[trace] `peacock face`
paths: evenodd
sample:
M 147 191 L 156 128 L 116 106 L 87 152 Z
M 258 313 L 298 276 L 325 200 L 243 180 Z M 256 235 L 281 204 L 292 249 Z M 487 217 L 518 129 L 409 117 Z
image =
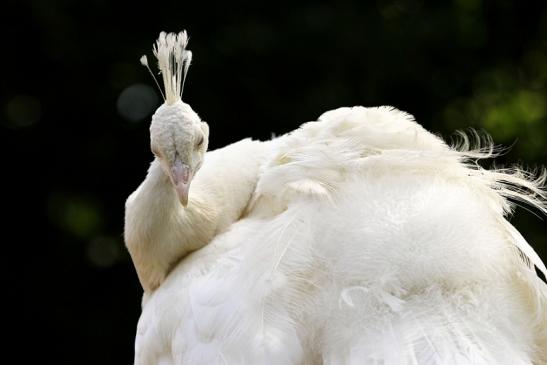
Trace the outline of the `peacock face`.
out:
M 152 118 L 150 129 L 151 149 L 154 154 L 159 160 L 164 171 L 171 181 L 178 195 L 180 201 L 185 207 L 187 204 L 190 185 L 192 179 L 201 166 L 208 145 L 209 129 L 207 123 L 202 121 L 189 105 L 180 100 L 170 105 L 164 104 L 160 106 Z

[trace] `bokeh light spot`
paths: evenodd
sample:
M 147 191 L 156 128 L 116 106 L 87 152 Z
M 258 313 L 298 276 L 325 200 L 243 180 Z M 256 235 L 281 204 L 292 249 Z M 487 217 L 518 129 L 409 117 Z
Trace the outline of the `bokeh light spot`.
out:
M 481 6 L 483 1 L 479 0 L 455 0 L 455 3 L 459 9 L 469 12 L 473 11 L 477 11 Z
M 389 0 L 383 0 L 378 3 L 378 7 L 381 15 L 387 19 L 392 19 L 401 17 L 407 10 L 408 3 L 407 5 L 404 1 L 396 0 L 387 1 Z
M 132 122 L 138 122 L 143 120 L 151 114 L 157 108 L 159 99 L 154 89 L 148 85 L 140 84 L 133 84 L 122 91 L 119 96 L 117 102 L 117 109 L 119 114 L 125 119 Z
M 36 123 L 40 120 L 42 113 L 42 106 L 39 100 L 33 96 L 25 95 L 17 95 L 7 102 L 6 109 L 8 127 L 17 128 L 27 127 Z
M 116 261 L 120 258 L 121 254 L 121 245 L 118 240 L 111 237 L 96 237 L 90 241 L 87 247 L 87 255 L 89 260 L 95 265 L 101 267 L 109 267 L 116 263 Z
M 54 194 L 48 199 L 48 212 L 51 220 L 68 233 L 80 237 L 90 237 L 98 232 L 103 222 L 101 213 L 97 205 L 91 200 L 83 197 Z

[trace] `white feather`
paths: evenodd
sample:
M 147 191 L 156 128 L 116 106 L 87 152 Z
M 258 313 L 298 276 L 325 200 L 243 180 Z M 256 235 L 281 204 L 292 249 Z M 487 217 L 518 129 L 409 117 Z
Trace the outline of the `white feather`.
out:
M 207 160 L 202 168 L 201 195 L 222 185 L 225 196 L 217 196 L 218 201 L 229 203 L 241 193 L 247 199 L 241 216 L 226 222 L 209 244 L 185 257 L 146 301 L 137 329 L 135 364 L 156 364 L 160 359 L 175 364 L 382 364 L 386 365 L 427 364 L 542 364 L 547 362 L 547 288 L 532 271 L 532 263 L 544 272 L 545 266 L 519 233 L 505 220 L 516 200 L 546 211 L 542 179 L 534 180 L 519 170 L 484 170 L 472 161 L 495 154 L 491 143 L 473 149 L 469 138 L 457 150 L 417 125 L 411 116 L 390 107 L 370 108 L 338 108 L 293 132 L 266 143 L 256 143 L 252 162 L 249 153 L 237 153 L 237 146 L 214 152 L 214 164 Z M 240 190 L 239 185 L 252 186 L 253 196 L 248 195 L 248 188 Z M 514 246 L 530 261 L 522 260 Z M 208 223 L 194 220 L 196 226 Z
M 185 79 L 192 57 L 191 51 L 186 50 L 188 39 L 186 31 L 182 31 L 177 34 L 171 33 L 161 32 L 153 48 L 153 52 L 158 62 L 158 67 L 162 76 L 165 93 L 165 101 L 167 105 L 172 105 L 181 99 Z M 148 67 L 146 56 L 141 57 L 142 64 Z

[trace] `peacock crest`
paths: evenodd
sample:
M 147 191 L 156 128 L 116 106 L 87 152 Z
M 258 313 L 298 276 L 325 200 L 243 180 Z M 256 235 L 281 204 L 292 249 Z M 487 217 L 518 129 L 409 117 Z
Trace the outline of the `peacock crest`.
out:
M 178 33 L 171 33 L 161 32 L 156 42 L 153 46 L 153 53 L 157 60 L 159 71 L 163 78 L 164 92 L 158 82 L 150 68 L 148 63 L 147 56 L 143 55 L 140 60 L 141 64 L 149 70 L 157 85 L 167 105 L 171 105 L 180 100 L 181 100 L 183 90 L 186 77 L 192 58 L 192 52 L 186 49 L 189 38 L 186 31 L 182 31 Z

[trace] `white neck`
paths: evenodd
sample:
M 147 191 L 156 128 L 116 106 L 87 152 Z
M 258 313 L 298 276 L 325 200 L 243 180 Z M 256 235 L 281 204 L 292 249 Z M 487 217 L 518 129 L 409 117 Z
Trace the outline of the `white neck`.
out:
M 268 151 L 267 143 L 248 140 L 243 140 L 216 151 L 208 152 L 203 165 L 194 178 L 190 190 L 188 207 L 184 208 L 180 203 L 173 186 L 163 171 L 157 159 L 152 163 L 146 178 L 136 191 L 129 196 L 126 203 L 125 228 L 125 241 L 138 274 L 141 284 L 146 292 L 152 291 L 160 285 L 174 266 L 189 253 L 206 245 L 218 234 L 239 218 L 247 206 L 256 185 L 260 165 Z
M 187 208 L 183 208 L 170 181 L 161 168 L 157 159 L 151 165 L 146 179 L 134 193 L 130 195 L 126 203 L 125 240 L 135 265 L 141 283 L 145 291 L 153 290 L 160 284 L 171 269 L 180 259 L 190 252 L 204 246 L 214 234 L 214 227 L 210 223 L 214 218 L 214 210 L 208 208 L 201 197 L 199 186 L 191 190 L 192 197 Z M 189 224 L 193 221 L 197 221 L 202 224 Z

